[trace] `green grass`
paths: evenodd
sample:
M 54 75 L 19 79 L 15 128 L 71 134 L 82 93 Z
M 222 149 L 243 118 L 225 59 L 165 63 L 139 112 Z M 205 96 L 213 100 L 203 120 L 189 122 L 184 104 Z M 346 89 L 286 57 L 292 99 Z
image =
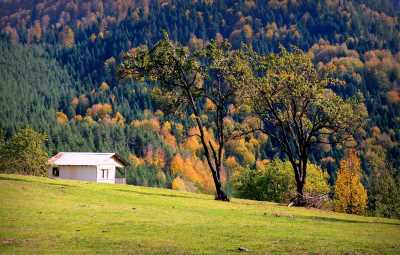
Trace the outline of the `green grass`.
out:
M 239 254 L 238 247 L 245 247 L 249 249 L 248 254 L 400 254 L 400 221 L 378 218 L 355 216 L 302 208 L 290 208 L 271 203 L 234 199 L 229 203 L 214 201 L 212 196 L 161 189 L 121 185 L 111 185 L 13 175 L 0 175 L 0 254 L 110 254 Z

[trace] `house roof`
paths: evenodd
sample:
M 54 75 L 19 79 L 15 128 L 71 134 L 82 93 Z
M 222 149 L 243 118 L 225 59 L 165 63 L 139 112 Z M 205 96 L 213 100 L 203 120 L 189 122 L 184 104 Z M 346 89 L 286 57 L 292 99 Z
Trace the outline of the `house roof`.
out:
M 60 152 L 48 160 L 48 163 L 52 165 L 83 165 L 87 166 L 91 165 L 110 164 L 114 164 L 118 167 L 123 167 L 129 164 L 116 153 L 104 153 L 82 152 Z

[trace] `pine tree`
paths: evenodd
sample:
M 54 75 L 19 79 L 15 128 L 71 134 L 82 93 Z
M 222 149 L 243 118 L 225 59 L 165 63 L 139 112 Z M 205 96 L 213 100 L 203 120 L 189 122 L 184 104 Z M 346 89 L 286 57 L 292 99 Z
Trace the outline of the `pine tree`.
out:
M 389 165 L 387 165 L 377 171 L 374 171 L 370 177 L 369 181 L 370 185 L 368 192 L 369 197 L 368 201 L 369 209 L 373 215 L 378 216 L 400 218 L 400 184 L 399 180 L 396 180 L 393 174 L 393 168 Z

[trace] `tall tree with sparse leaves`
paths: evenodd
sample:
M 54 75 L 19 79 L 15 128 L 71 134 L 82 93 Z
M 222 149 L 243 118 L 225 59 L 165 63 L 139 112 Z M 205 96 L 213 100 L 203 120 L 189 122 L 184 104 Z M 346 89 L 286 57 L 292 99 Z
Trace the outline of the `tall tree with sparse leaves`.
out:
M 154 80 L 157 86 L 153 93 L 161 104 L 166 112 L 183 113 L 193 114 L 198 131 L 195 135 L 199 137 L 202 145 L 203 151 L 212 175 L 216 191 L 216 200 L 230 201 L 222 187 L 221 172 L 223 167 L 224 147 L 227 141 L 234 137 L 225 127 L 224 120 L 228 113 L 228 105 L 234 102 L 239 88 L 243 86 L 250 68 L 240 51 L 233 51 L 226 41 L 219 44 L 212 42 L 203 49 L 192 51 L 171 41 L 166 34 L 152 49 L 140 48 L 132 54 L 127 54 L 118 74 L 123 78 L 129 77 L 138 80 L 144 79 L 148 84 Z M 206 133 L 207 123 L 200 117 L 205 111 L 202 106 L 206 100 L 212 103 L 215 107 L 213 114 L 209 114 L 215 133 L 215 144 Z

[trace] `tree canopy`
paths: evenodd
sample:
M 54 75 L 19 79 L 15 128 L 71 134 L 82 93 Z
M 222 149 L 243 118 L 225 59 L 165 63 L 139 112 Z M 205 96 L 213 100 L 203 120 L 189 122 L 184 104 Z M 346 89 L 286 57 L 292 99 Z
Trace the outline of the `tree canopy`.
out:
M 199 137 L 205 157 L 213 177 L 216 190 L 216 200 L 229 200 L 222 188 L 221 173 L 223 166 L 225 143 L 232 138 L 226 127 L 224 119 L 228 114 L 228 106 L 235 101 L 238 92 L 245 82 L 246 69 L 250 69 L 246 61 L 242 56 L 240 51 L 231 50 L 229 43 L 225 41 L 221 43 L 212 42 L 202 49 L 192 51 L 186 47 L 181 46 L 170 40 L 167 34 L 153 48 L 149 49 L 145 47 L 136 49 L 132 53 L 128 53 L 120 68 L 120 76 L 124 78 L 143 79 L 147 82 L 156 81 L 156 86 L 153 94 L 168 112 L 179 112 L 193 116 L 197 129 L 192 135 Z M 207 135 L 207 122 L 202 118 L 202 114 L 206 112 L 208 108 L 205 103 L 210 104 L 214 111 L 209 111 L 208 118 L 212 119 L 211 123 L 215 131 L 215 139 Z
M 10 140 L 2 146 L 0 144 L 0 171 L 4 172 L 30 175 L 45 176 L 47 175 L 47 164 L 48 156 L 44 149 L 44 143 L 46 139 L 46 135 L 37 132 L 30 128 L 23 128 L 18 131 Z
M 243 92 L 253 114 L 261 120 L 260 130 L 270 136 L 287 156 L 293 168 L 297 185 L 298 196 L 303 196 L 303 188 L 306 182 L 307 170 L 307 165 L 311 148 L 320 143 L 336 144 L 351 139 L 356 129 L 361 125 L 367 113 L 363 104 L 353 99 L 344 99 L 335 93 L 334 86 L 340 82 L 329 77 L 329 73 L 322 73 L 317 71 L 310 58 L 299 49 L 295 49 L 291 52 L 281 48 L 281 53 L 261 56 L 254 52 L 250 54 L 255 66 L 254 77 Z

